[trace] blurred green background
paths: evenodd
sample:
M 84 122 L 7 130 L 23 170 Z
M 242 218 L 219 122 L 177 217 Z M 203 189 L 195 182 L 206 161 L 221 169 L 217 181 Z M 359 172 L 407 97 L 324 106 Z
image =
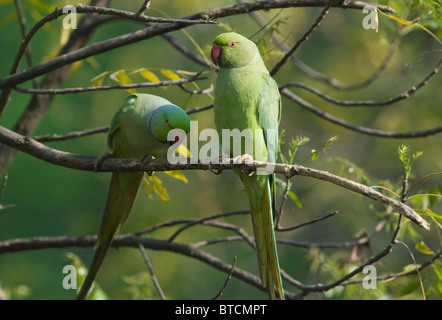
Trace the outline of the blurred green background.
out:
M 78 171 L 49 164 L 20 152 L 10 166 L 6 188 L 0 199 L 2 206 L 14 205 L 0 212 L 0 241 L 38 236 L 75 236 L 97 234 L 111 174 Z M 412 151 L 423 151 L 423 156 L 415 161 L 411 178 L 412 182 L 428 174 L 442 171 L 442 134 L 416 139 L 387 139 L 357 133 L 329 123 L 283 97 L 281 129 L 285 129 L 284 153 L 292 136 L 308 136 L 311 142 L 299 149 L 295 162 L 357 180 L 361 169 L 369 179 L 368 184 L 392 186 L 399 192 L 403 170 L 397 151 L 399 144 L 409 145 Z M 347 84 L 359 83 L 369 77 L 383 61 L 401 24 L 380 15 L 379 32 L 362 28 L 362 11 L 331 8 L 329 15 L 294 55 L 314 69 Z M 291 232 L 277 233 L 277 237 L 314 242 L 331 242 L 350 241 L 361 230 L 371 233 L 386 209 L 379 204 L 328 183 L 296 176 L 291 189 L 301 201 L 302 209 L 289 199 L 285 204 L 282 225 L 288 226 L 307 221 L 337 210 L 339 214 L 327 220 Z M 239 180 L 232 172 L 226 171 L 219 175 L 201 171 L 184 171 L 188 184 L 157 172 L 171 199 L 165 203 L 156 194 L 149 200 L 142 187 L 130 217 L 122 229 L 123 233 L 133 232 L 163 221 L 181 218 L 200 218 L 222 212 L 247 209 L 248 202 Z M 305 75 L 289 62 L 274 77 L 279 84 L 294 81 L 305 83 L 340 100 L 384 100 L 404 92 L 424 79 L 441 59 L 441 48 L 436 41 L 421 29 L 408 27 L 395 55 L 384 73 L 370 86 L 356 91 L 338 91 Z M 74 299 L 75 291 L 62 289 L 63 267 L 72 262 L 64 256 L 69 252 L 76 253 L 88 266 L 93 254 L 92 248 L 66 248 L 0 254 L 0 286 L 11 299 Z M 301 89 L 292 90 L 325 111 L 350 123 L 386 131 L 402 132 L 428 129 L 442 125 L 442 79 L 439 73 L 411 98 L 389 106 L 348 108 L 332 105 Z M 111 73 L 123 69 L 129 72 L 145 67 L 165 80 L 160 69 L 200 71 L 202 67 L 183 56 L 160 36 L 88 58 L 75 68 L 62 87 L 89 87 L 92 79 L 106 70 Z M 108 125 L 113 115 L 128 93 L 122 89 L 78 94 L 57 95 L 34 135 L 60 134 Z M 148 250 L 155 273 L 168 299 L 210 299 L 221 289 L 227 275 L 193 259 L 172 253 Z M 139 251 L 128 247 L 110 251 L 96 279 L 102 288 L 112 299 L 159 298 L 150 280 L 140 282 L 136 279 L 150 279 Z M 344 264 L 350 249 L 332 250 L 305 249 L 279 244 L 280 265 L 294 278 L 306 284 L 327 283 L 345 274 L 357 264 Z M 208 58 L 213 37 L 222 32 L 232 30 L 250 37 L 261 28 L 248 14 L 221 19 L 222 25 L 196 25 L 171 33 L 197 54 L 196 42 Z M 408 284 L 417 280 L 415 276 L 380 284 L 378 290 L 363 290 L 360 285 L 337 288 L 325 294 L 311 294 L 305 298 L 368 299 L 423 298 L 419 287 L 404 291 Z M 302 36 L 319 14 L 321 8 L 290 8 L 260 12 L 290 47 Z M 7 76 L 21 40 L 20 30 L 13 1 L 0 1 L 0 76 Z M 148 15 L 179 18 L 192 13 L 233 4 L 236 1 L 179 1 L 153 0 Z M 62 18 L 46 25 L 31 41 L 34 64 L 47 60 L 60 45 L 62 30 Z M 418 241 L 424 241 L 433 252 L 441 250 L 440 230 L 433 221 L 431 232 L 425 232 L 404 219 L 404 227 L 399 239 L 409 244 L 417 263 L 429 260 L 429 256 L 413 248 Z M 257 274 L 256 255 L 244 242 L 232 242 L 203 248 L 230 264 L 238 256 L 237 266 Z M 106 133 L 47 145 L 53 148 L 86 155 L 99 155 L 107 151 Z M 136 91 L 162 95 L 185 110 L 213 102 L 208 95 L 190 95 L 177 87 L 140 89 Z M 441 39 L 440 24 L 424 5 L 408 10 L 409 2 L 390 1 L 398 17 L 410 20 L 420 16 L 423 23 Z M 75 1 L 23 0 L 22 4 L 26 14 L 27 30 L 57 6 L 80 3 Z M 143 28 L 139 23 L 117 20 L 102 25 L 94 33 L 89 44 Z M 398 246 L 378 265 L 380 274 L 399 272 L 414 261 L 405 247 Z M 0 125 L 11 128 L 25 109 L 31 96 L 13 91 L 10 101 L 0 120 Z M 189 243 L 234 234 L 228 231 L 204 226 L 196 226 L 181 234 L 175 241 Z M 233 278 L 225 290 L 223 298 L 238 299 L 266 299 L 266 294 Z M 262 31 L 252 38 L 260 47 L 270 70 L 282 55 L 271 40 L 270 33 Z M 442 279 L 437 277 L 436 265 L 423 270 L 428 297 L 440 299 Z M 371 254 L 379 252 L 391 239 L 393 222 L 371 240 Z M 214 127 L 212 109 L 191 115 L 191 120 L 199 120 L 199 130 Z M 336 134 L 340 138 L 314 161 L 310 159 L 311 149 L 317 149 Z M 143 1 L 121 1 L 112 1 L 112 7 L 136 12 Z M 237 224 L 252 234 L 250 217 L 242 215 L 224 220 Z M 418 193 L 430 187 L 440 193 L 442 176 L 434 176 Z M 167 239 L 177 228 L 168 228 L 147 235 L 159 239 Z M 197 82 L 199 88 L 209 88 L 216 74 L 206 70 L 207 80 Z M 441 215 L 441 201 L 431 197 L 431 210 Z M 141 77 L 133 74 L 132 81 L 143 82 Z M 370 250 L 364 250 L 363 260 L 370 256 Z M 116 84 L 107 77 L 102 84 Z M 286 283 L 286 290 L 299 291 Z M 417 201 L 413 206 L 420 209 L 423 204 Z M 31 88 L 30 82 L 20 86 Z

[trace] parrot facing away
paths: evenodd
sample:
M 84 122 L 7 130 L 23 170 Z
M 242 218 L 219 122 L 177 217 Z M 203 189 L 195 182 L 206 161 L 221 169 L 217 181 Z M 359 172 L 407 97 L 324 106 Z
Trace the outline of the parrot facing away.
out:
M 166 157 L 169 147 L 177 148 L 184 137 L 190 130 L 190 120 L 188 116 L 182 109 L 163 98 L 154 95 L 144 94 L 130 94 L 113 118 L 108 133 L 108 145 L 112 152 L 112 157 L 119 158 L 137 158 L 149 155 L 156 157 Z M 143 178 L 144 172 L 114 172 L 112 175 L 107 200 L 95 249 L 96 251 L 88 273 L 76 298 L 85 300 L 97 273 L 110 246 L 112 241 L 127 218 L 137 195 L 140 184 Z
M 214 89 L 214 110 L 215 124 L 221 140 L 223 129 L 237 129 L 247 135 L 245 142 L 241 142 L 241 154 L 232 152 L 231 142 L 222 145 L 229 146 L 229 150 L 222 150 L 232 157 L 237 157 L 245 154 L 247 140 L 254 145 L 252 157 L 256 160 L 275 163 L 277 157 L 278 137 L 278 128 L 280 119 L 281 101 L 277 84 L 270 75 L 264 63 L 257 47 L 252 41 L 234 32 L 222 33 L 215 38 L 211 51 L 211 59 L 219 68 Z M 263 287 L 266 288 L 270 299 L 275 299 L 274 283 L 280 299 L 284 298 L 273 223 L 274 200 L 272 200 L 271 186 L 275 178 L 274 174 L 266 175 L 249 175 L 239 170 L 236 170 L 244 186 L 249 199 L 261 279 Z

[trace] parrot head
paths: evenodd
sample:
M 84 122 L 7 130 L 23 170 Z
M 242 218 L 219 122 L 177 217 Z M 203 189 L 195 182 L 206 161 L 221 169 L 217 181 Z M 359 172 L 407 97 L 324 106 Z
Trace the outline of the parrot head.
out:
M 259 52 L 259 51 L 255 44 L 250 40 L 234 32 L 230 32 L 221 34 L 215 38 L 211 52 L 211 58 L 214 63 L 221 68 L 236 68 L 244 66 L 251 62 Z
M 154 138 L 161 142 L 169 142 L 171 145 L 179 141 L 181 141 L 190 130 L 190 120 L 186 112 L 177 106 L 170 104 L 162 105 L 156 108 L 151 114 L 148 121 L 148 128 Z

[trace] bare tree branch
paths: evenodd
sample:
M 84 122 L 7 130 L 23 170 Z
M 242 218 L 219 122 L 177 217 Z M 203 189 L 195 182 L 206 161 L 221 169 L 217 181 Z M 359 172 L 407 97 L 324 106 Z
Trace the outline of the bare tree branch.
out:
M 0 80 L 0 89 L 10 88 L 40 75 L 76 61 L 123 46 L 143 40 L 188 26 L 191 23 L 207 23 L 207 21 L 232 15 L 236 15 L 257 10 L 265 10 L 277 8 L 282 8 L 308 6 L 317 6 L 322 7 L 326 5 L 329 1 L 315 0 L 272 0 L 270 1 L 260 1 L 244 3 L 222 8 L 217 8 L 210 10 L 201 12 L 179 19 L 172 19 L 169 23 L 157 24 L 151 27 L 128 34 L 98 42 L 70 53 L 63 55 L 20 72 L 12 74 Z M 344 8 L 362 9 L 368 3 L 358 2 L 356 3 L 344 1 L 340 1 L 337 3 L 333 2 L 332 5 Z M 41 26 L 57 18 L 63 14 L 59 9 L 43 19 L 39 24 L 37 29 L 30 32 L 29 40 Z M 136 14 L 109 9 L 102 12 L 104 14 L 110 14 L 121 15 L 126 18 L 138 20 L 144 17 Z M 77 13 L 100 12 L 99 7 L 95 7 L 78 5 Z M 392 8 L 378 6 L 379 10 L 384 10 L 388 12 L 392 12 Z M 157 22 L 155 17 L 151 22 Z
M 386 100 L 380 101 L 343 101 L 332 98 L 309 86 L 305 84 L 297 82 L 291 82 L 283 84 L 279 86 L 280 90 L 290 87 L 298 87 L 304 89 L 333 104 L 345 107 L 356 107 L 360 106 L 373 107 L 384 106 L 393 104 L 402 100 L 410 98 L 413 95 L 421 88 L 428 84 L 429 80 L 435 76 L 441 68 L 442 64 L 442 58 L 433 70 L 421 81 L 417 85 L 413 86 L 408 90 L 393 97 Z
M 168 80 L 156 82 L 147 82 L 131 84 L 123 85 L 110 85 L 106 86 L 86 87 L 73 88 L 57 89 L 27 89 L 16 87 L 13 89 L 21 93 L 36 94 L 59 94 L 82 93 L 96 91 L 100 91 L 116 89 L 132 89 L 136 88 L 157 87 L 165 86 L 178 85 L 182 87 L 183 84 L 205 79 L 204 77 L 200 77 L 201 71 L 195 75 L 191 77 L 187 78 L 182 78 L 178 80 Z
M 328 0 L 324 8 L 319 15 L 315 21 L 310 27 L 307 31 L 295 44 L 285 55 L 273 68 L 270 72 L 270 76 L 274 76 L 279 70 L 287 61 L 299 47 L 303 42 L 307 40 L 308 37 L 316 28 L 325 17 L 327 15 L 330 8 L 333 2 L 333 0 Z
M 310 68 L 294 56 L 294 52 L 304 43 L 323 19 L 331 7 L 362 10 L 368 3 L 358 1 L 332 0 L 276 0 L 245 2 L 241 1 L 234 5 L 207 10 L 176 19 L 146 16 L 151 0 L 145 0 L 135 13 L 107 7 L 111 0 L 91 0 L 90 5 L 75 5 L 75 10 L 83 15 L 76 31 L 72 32 L 68 42 L 53 59 L 34 65 L 30 51 L 30 42 L 42 27 L 64 16 L 62 9 L 57 9 L 40 20 L 26 34 L 26 25 L 20 0 L 14 0 L 23 39 L 17 53 L 9 75 L 0 79 L 0 115 L 6 106 L 12 90 L 33 96 L 23 115 L 17 122 L 12 131 L 0 125 L 0 172 L 5 172 L 18 150 L 52 164 L 77 170 L 101 172 L 141 171 L 202 170 L 220 174 L 223 170 L 240 170 L 251 175 L 262 168 L 271 167 L 273 172 L 284 176 L 287 181 L 294 176 L 303 176 L 311 179 L 322 180 L 387 206 L 387 217 L 378 222 L 371 233 L 345 241 L 310 242 L 293 239 L 277 239 L 277 244 L 307 249 L 318 248 L 332 248 L 344 250 L 352 250 L 370 246 L 371 239 L 384 230 L 388 219 L 395 220 L 398 212 L 397 226 L 391 239 L 379 253 L 364 262 L 358 261 L 359 266 L 339 279 L 329 283 L 304 284 L 281 269 L 283 280 L 301 293 L 285 291 L 287 299 L 299 299 L 313 292 L 324 292 L 336 287 L 361 282 L 352 278 L 360 273 L 366 265 L 377 263 L 390 253 L 397 243 L 403 215 L 424 229 L 429 230 L 430 224 L 407 204 L 409 190 L 408 179 L 403 181 L 402 194 L 386 195 L 369 186 L 324 171 L 303 166 L 255 161 L 239 162 L 235 159 L 224 159 L 219 163 L 213 159 L 182 159 L 177 163 L 172 163 L 166 159 L 105 159 L 97 166 L 98 156 L 76 154 L 48 147 L 40 142 L 62 141 L 107 132 L 108 126 L 73 132 L 62 135 L 50 134 L 33 138 L 29 138 L 48 109 L 54 96 L 58 94 L 81 93 L 103 90 L 177 85 L 189 95 L 210 95 L 214 87 L 192 90 L 184 84 L 203 79 L 200 73 L 178 80 L 94 87 L 61 88 L 73 62 L 158 36 L 163 38 L 188 59 L 206 68 L 214 69 L 212 64 L 194 53 L 170 33 L 197 24 L 219 24 L 217 19 L 250 13 L 264 30 L 270 24 L 259 17 L 258 11 L 296 7 L 318 7 L 319 15 L 304 34 L 290 50 L 275 33 L 271 34 L 275 42 L 285 54 L 270 72 L 273 76 L 289 59 L 309 76 L 326 83 L 339 90 L 351 90 L 365 87 L 374 82 L 387 67 L 398 46 L 403 34 L 399 31 L 398 35 L 377 69 L 365 81 L 347 85 Z M 248 209 L 215 214 L 202 218 L 183 218 L 160 222 L 134 233 L 117 236 L 112 244 L 113 247 L 130 247 L 140 249 L 161 298 L 165 298 L 145 250 L 167 251 L 195 259 L 227 274 L 227 279 L 215 299 L 222 295 L 232 276 L 264 292 L 259 277 L 236 267 L 236 255 L 232 265 L 201 249 L 206 246 L 237 241 L 247 244 L 256 251 L 254 238 L 237 224 L 220 220 L 233 216 L 251 213 Z M 282 95 L 324 119 L 354 131 L 375 136 L 393 138 L 411 138 L 424 137 L 442 132 L 442 127 L 425 130 L 398 133 L 371 129 L 351 124 L 329 114 L 290 91 L 290 87 L 302 88 L 331 103 L 342 106 L 381 106 L 390 105 L 410 97 L 436 76 L 442 64 L 441 59 L 436 67 L 420 82 L 406 91 L 385 100 L 377 101 L 352 101 L 338 100 L 302 83 L 290 82 L 278 86 Z M 37 237 L 0 241 L 0 254 L 29 250 L 39 250 L 49 248 L 92 247 L 96 241 L 96 236 L 73 237 L 62 236 L 58 237 Z M 106 21 L 139 21 L 142 29 L 98 42 L 86 45 L 93 31 Z M 198 239 L 192 244 L 179 243 L 182 232 L 191 232 L 197 224 L 206 228 L 226 229 L 234 235 L 208 239 Z M 440 252 L 419 267 L 410 250 L 417 270 L 380 276 L 378 280 L 417 274 L 441 256 Z M 335 211 L 324 216 L 299 224 L 283 228 L 277 222 L 275 230 L 279 232 L 287 232 L 307 226 L 335 215 Z M 166 241 L 140 237 L 155 230 L 174 226 Z M 185 111 L 190 114 L 213 108 L 212 103 Z M 17 86 L 31 80 L 35 83 L 32 89 Z M 27 58 L 27 68 L 19 71 L 21 60 Z M 394 12 L 392 8 L 385 6 L 377 6 L 381 11 Z M 8 179 L 6 173 L 0 191 L 1 197 Z M 37 76 L 45 76 L 40 85 L 36 83 Z M 287 184 L 285 198 L 290 189 Z
M 31 101 L 22 115 L 15 125 L 13 130 L 24 135 L 30 135 L 38 125 L 48 109 L 54 96 L 52 95 L 33 95 Z M 69 40 L 61 50 L 59 54 L 62 55 L 66 53 L 74 51 L 83 46 L 92 35 L 95 29 L 92 27 L 97 17 L 93 14 L 86 14 L 79 22 L 76 30 L 71 35 Z M 50 72 L 45 72 L 46 74 L 39 87 L 41 89 L 56 88 L 60 87 L 68 75 L 70 68 L 69 64 L 64 67 Z M 15 156 L 16 150 L 8 148 L 7 146 L 0 146 L 0 173 L 4 173 L 7 168 Z M 15 60 L 11 72 L 15 72 L 19 65 L 21 57 L 25 51 L 27 46 L 26 39 L 30 40 L 37 30 L 45 24 L 37 24 L 31 30 L 25 40 L 23 41 Z M 10 87 L 3 90 L 0 96 L 0 114 L 6 105 L 12 88 Z M 92 4 L 104 6 L 108 4 L 109 0 L 91 0 Z
M 355 84 L 343 84 L 336 79 L 328 76 L 313 69 L 297 58 L 293 55 L 290 55 L 291 62 L 307 75 L 313 79 L 321 81 L 338 90 L 354 90 L 363 88 L 374 82 L 382 73 L 386 68 L 394 55 L 401 41 L 401 36 L 399 31 L 399 36 L 395 38 L 388 53 L 385 57 L 380 65 L 372 74 L 372 75 L 365 80 Z M 272 38 L 275 44 L 286 54 L 288 53 L 290 49 L 276 32 L 272 32 Z M 251 12 L 250 14 L 254 19 L 264 30 L 268 30 L 269 26 L 266 20 L 257 12 Z M 239 0 L 239 2 L 244 2 L 243 0 Z
M 263 291 L 259 278 L 253 275 L 248 272 L 229 265 L 215 257 L 198 249 L 193 245 L 182 244 L 163 240 L 149 239 L 139 237 L 134 234 L 119 235 L 114 239 L 112 246 L 117 248 L 120 247 L 147 248 L 153 250 L 169 251 L 190 257 L 201 261 L 217 269 L 235 277 Z M 85 247 L 91 247 L 95 244 L 96 236 L 74 237 L 60 236 L 62 237 L 45 237 L 19 238 L 0 242 L 0 254 L 14 252 L 29 250 L 38 250 L 52 248 Z M 361 272 L 364 266 L 378 262 L 390 252 L 396 242 L 398 230 L 397 227 L 392 239 L 380 253 L 366 262 L 349 274 L 339 280 L 329 284 L 316 284 L 312 285 L 304 284 L 283 273 L 284 279 L 288 280 L 290 284 L 302 290 L 301 296 L 305 296 L 312 292 L 323 292 L 340 285 L 343 286 L 362 282 L 359 280 L 347 280 Z M 383 280 L 415 274 L 418 270 L 421 271 L 428 266 L 441 257 L 440 251 L 428 261 L 424 263 L 417 269 L 407 272 L 403 272 L 377 277 L 376 280 Z M 299 299 L 298 295 L 286 290 L 285 291 L 287 299 Z
M 112 242 L 112 247 L 131 247 L 139 249 L 140 244 L 146 249 L 174 252 L 175 253 L 193 258 L 203 262 L 214 268 L 229 274 L 233 268 L 228 264 L 212 255 L 198 249 L 191 245 L 184 244 L 162 240 L 142 238 L 129 233 L 128 235 L 118 236 Z M 0 242 L 0 253 L 15 252 L 25 250 L 37 250 L 49 248 L 87 247 L 93 247 L 96 240 L 96 236 L 78 237 L 72 237 L 62 236 L 60 237 L 38 237 L 8 240 Z M 261 280 L 256 276 L 235 266 L 231 275 L 262 291 L 266 290 L 261 286 Z M 292 299 L 296 298 L 296 294 L 286 291 L 286 299 Z
M 333 116 L 306 101 L 295 94 L 286 88 L 281 90 L 281 94 L 289 98 L 293 101 L 297 103 L 302 107 L 312 112 L 322 118 L 326 120 L 351 130 L 362 133 L 375 136 L 393 138 L 419 138 L 437 134 L 442 132 L 442 126 L 437 127 L 432 129 L 415 131 L 407 132 L 400 133 L 377 130 L 361 126 L 350 124 L 346 122 L 339 118 Z
M 230 158 L 231 163 L 225 163 L 213 164 L 208 161 L 204 163 L 198 160 L 189 159 L 184 163 L 171 164 L 167 159 L 155 159 L 143 162 L 142 159 L 108 159 L 102 161 L 98 171 L 104 172 L 113 171 L 148 171 L 191 170 L 210 170 L 239 169 L 249 173 L 256 171 L 259 168 L 266 168 L 273 167 L 275 173 L 283 174 L 287 178 L 297 175 L 323 180 L 363 195 L 374 200 L 391 206 L 401 214 L 410 219 L 418 225 L 428 230 L 430 225 L 409 207 L 366 186 L 358 183 L 332 174 L 327 172 L 296 165 L 277 164 L 270 164 L 265 162 L 255 161 L 248 164 L 244 163 L 234 163 Z M 74 154 L 50 148 L 32 139 L 20 135 L 12 131 L 0 126 L 0 142 L 45 161 L 58 165 L 80 170 L 93 171 L 97 170 L 96 165 L 97 157 Z M 186 162 L 190 160 L 190 164 Z

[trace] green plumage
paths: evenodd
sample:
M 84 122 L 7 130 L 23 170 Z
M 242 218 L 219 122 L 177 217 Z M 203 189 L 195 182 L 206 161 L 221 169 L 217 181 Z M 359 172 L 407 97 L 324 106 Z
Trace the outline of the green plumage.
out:
M 180 135 L 190 132 L 190 120 L 185 112 L 165 99 L 157 96 L 145 94 L 131 94 L 117 112 L 111 122 L 108 135 L 108 145 L 112 152 L 112 156 L 116 158 L 139 158 L 149 154 L 155 157 L 166 157 L 170 145 L 167 140 L 169 132 L 175 129 L 181 129 Z M 87 275 L 76 299 L 85 299 L 96 275 L 113 240 L 123 223 L 127 220 L 138 192 L 144 173 L 140 172 L 114 172 L 112 175 L 105 209 L 95 248 L 96 252 Z
M 212 59 L 220 68 L 215 84 L 214 97 L 214 107 L 215 123 L 220 137 L 222 137 L 222 129 L 238 129 L 242 131 L 246 128 L 245 134 L 250 137 L 244 141 L 252 141 L 253 149 L 242 143 L 241 148 L 241 153 L 235 153 L 230 143 L 230 150 L 222 150 L 229 153 L 231 157 L 239 156 L 248 150 L 252 150 L 253 159 L 261 161 L 275 162 L 277 157 L 278 135 L 278 128 L 280 117 L 281 102 L 277 84 L 270 76 L 254 43 L 241 35 L 232 32 L 219 35 L 215 40 L 211 55 Z M 275 292 L 272 285 L 276 284 L 280 299 L 284 298 L 273 225 L 272 201 L 270 184 L 274 175 L 258 175 L 254 173 L 251 177 L 240 171 L 235 171 L 241 179 L 249 198 L 261 279 L 263 285 L 267 290 L 270 299 L 275 299 Z

